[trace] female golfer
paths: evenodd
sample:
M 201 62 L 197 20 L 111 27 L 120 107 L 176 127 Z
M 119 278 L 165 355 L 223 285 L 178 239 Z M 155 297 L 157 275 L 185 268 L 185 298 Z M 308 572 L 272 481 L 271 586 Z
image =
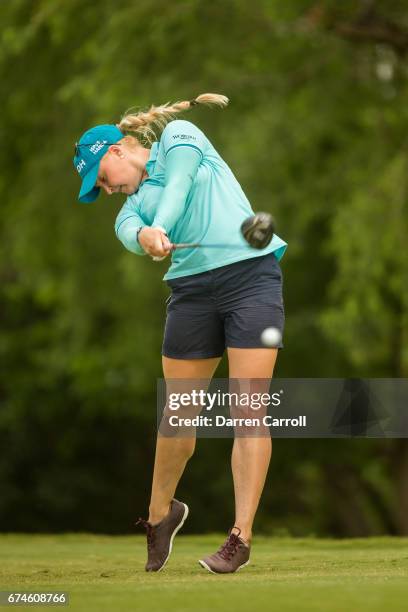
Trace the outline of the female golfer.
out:
M 148 111 L 125 115 L 117 125 L 98 125 L 85 132 L 76 146 L 74 164 L 82 180 L 79 199 L 83 203 L 94 202 L 102 188 L 107 194 L 124 193 L 128 196 L 116 220 L 115 231 L 120 241 L 133 253 L 161 259 L 171 254 L 171 264 L 164 278 L 172 291 L 168 303 L 162 351 L 163 372 L 165 380 L 184 379 L 211 380 L 226 348 L 228 356 L 229 377 L 233 379 L 271 379 L 280 343 L 276 348 L 265 348 L 259 339 L 264 328 L 273 327 L 283 331 L 284 319 L 281 270 L 278 262 L 286 248 L 286 243 L 275 235 L 269 245 L 261 250 L 252 249 L 239 232 L 242 222 L 255 213 L 231 170 L 202 131 L 190 121 L 174 120 L 176 115 L 198 104 L 225 108 L 229 99 L 219 94 L 203 94 L 193 100 L 151 107 Z M 235 437 L 231 459 L 235 498 L 235 522 L 220 550 L 199 561 L 204 568 L 215 573 L 232 573 L 249 563 L 252 527 L 271 457 L 271 437 L 264 435 L 260 437 Z M 147 571 L 161 571 L 170 556 L 174 536 L 187 518 L 188 507 L 174 498 L 177 485 L 195 446 L 195 437 L 168 437 L 158 434 L 148 520 L 139 519 L 146 529 L 148 549 Z M 174 243 L 221 243 L 228 246 L 210 249 L 200 248 L 172 249 Z M 159 128 L 161 135 L 157 142 L 154 128 Z

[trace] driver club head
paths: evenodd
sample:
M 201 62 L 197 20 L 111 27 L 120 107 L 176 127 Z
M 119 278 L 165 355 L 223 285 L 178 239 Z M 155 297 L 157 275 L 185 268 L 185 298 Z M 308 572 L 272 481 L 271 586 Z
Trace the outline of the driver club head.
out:
M 244 221 L 241 226 L 241 233 L 250 246 L 256 249 L 262 249 L 269 245 L 274 235 L 275 225 L 273 217 L 269 213 L 259 212 Z

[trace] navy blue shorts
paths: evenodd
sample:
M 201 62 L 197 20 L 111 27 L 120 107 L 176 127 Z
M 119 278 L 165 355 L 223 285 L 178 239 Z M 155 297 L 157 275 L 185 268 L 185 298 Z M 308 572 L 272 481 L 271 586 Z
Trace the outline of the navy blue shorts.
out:
M 284 321 L 284 304 L 282 294 L 282 274 L 280 265 L 274 254 L 270 254 L 247 259 L 204 272 L 166 281 L 172 292 L 167 301 L 167 314 L 162 351 L 163 355 L 171 358 L 184 359 L 221 357 L 226 347 L 237 348 L 264 348 L 260 339 L 262 331 L 268 327 L 276 327 L 283 335 Z M 277 348 L 284 347 L 281 341 Z

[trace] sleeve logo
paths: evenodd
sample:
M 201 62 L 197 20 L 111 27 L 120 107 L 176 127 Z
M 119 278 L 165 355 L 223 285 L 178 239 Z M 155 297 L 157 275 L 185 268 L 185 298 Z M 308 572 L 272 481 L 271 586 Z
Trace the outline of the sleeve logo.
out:
M 172 136 L 173 139 L 188 140 L 197 140 L 197 138 L 196 137 L 192 135 L 182 134 L 178 134 Z

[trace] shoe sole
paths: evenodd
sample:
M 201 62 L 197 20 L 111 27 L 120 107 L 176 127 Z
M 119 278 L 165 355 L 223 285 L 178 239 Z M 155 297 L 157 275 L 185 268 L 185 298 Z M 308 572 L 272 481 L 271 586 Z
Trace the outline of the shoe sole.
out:
M 250 563 L 250 560 L 249 560 L 238 567 L 235 571 L 235 572 L 217 572 L 211 569 L 207 563 L 204 562 L 206 561 L 200 560 L 198 562 L 201 566 L 202 567 L 211 573 L 215 574 L 219 574 L 234 573 L 240 570 L 242 568 L 246 566 Z
M 161 567 L 156 572 L 160 572 L 165 566 L 171 554 L 172 550 L 173 541 L 175 536 L 179 530 L 180 530 L 188 516 L 189 512 L 189 508 L 188 507 L 185 503 L 181 502 L 184 506 L 184 513 L 182 519 L 178 525 L 173 532 L 170 539 L 169 552 L 164 562 Z

